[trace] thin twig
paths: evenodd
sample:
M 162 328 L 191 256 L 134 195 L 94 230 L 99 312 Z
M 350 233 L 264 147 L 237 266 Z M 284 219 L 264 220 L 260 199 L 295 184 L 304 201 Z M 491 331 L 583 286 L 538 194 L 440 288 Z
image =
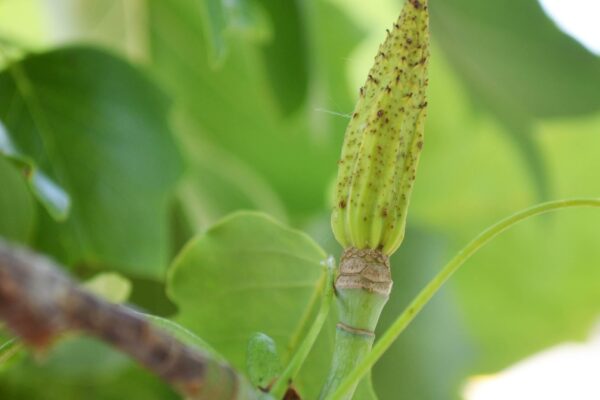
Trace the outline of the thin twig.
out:
M 76 331 L 99 338 L 127 354 L 168 383 L 188 399 L 200 400 L 209 399 L 237 400 L 256 399 L 257 393 L 247 380 L 228 365 L 214 358 L 208 353 L 189 346 L 151 324 L 146 318 L 124 306 L 109 303 L 82 289 L 63 273 L 60 268 L 50 260 L 25 249 L 10 245 L 0 240 L 0 320 L 6 321 L 8 328 L 22 339 L 25 344 L 34 348 L 45 348 L 63 333 Z
M 334 293 L 335 260 L 330 256 L 324 263 L 324 273 L 326 278 L 322 287 L 320 288 L 322 292 L 321 305 L 313 324 L 305 338 L 288 365 L 281 375 L 274 384 L 269 392 L 276 398 L 286 398 L 284 396 L 288 387 L 300 370 L 312 348 L 324 324 L 329 313 L 331 303 Z

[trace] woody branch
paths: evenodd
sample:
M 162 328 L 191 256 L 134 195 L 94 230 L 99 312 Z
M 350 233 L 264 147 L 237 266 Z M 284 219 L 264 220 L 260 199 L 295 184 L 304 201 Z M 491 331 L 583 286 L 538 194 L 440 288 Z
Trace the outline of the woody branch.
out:
M 255 391 L 246 380 L 229 366 L 217 360 L 199 349 L 187 345 L 154 326 L 140 314 L 124 306 L 112 304 L 84 290 L 62 272 L 60 267 L 47 258 L 20 247 L 10 245 L 0 239 L 0 320 L 4 320 L 11 331 L 22 339 L 28 346 L 39 349 L 49 346 L 56 338 L 67 332 L 78 332 L 98 338 L 127 354 L 168 383 L 186 398 L 196 400 L 213 399 L 236 400 L 256 398 Z

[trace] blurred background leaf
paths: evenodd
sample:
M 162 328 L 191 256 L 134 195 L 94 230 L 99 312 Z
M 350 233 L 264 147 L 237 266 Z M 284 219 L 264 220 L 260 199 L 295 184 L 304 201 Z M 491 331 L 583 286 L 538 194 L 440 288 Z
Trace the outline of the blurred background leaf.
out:
M 31 238 L 35 224 L 35 211 L 34 202 L 29 192 L 23 176 L 19 172 L 10 162 L 0 156 L 0 181 L 2 184 L 2 190 L 0 190 L 0 235 L 10 240 L 22 242 L 26 242 Z
M 469 91 L 472 102 L 494 114 L 503 125 L 527 160 L 541 197 L 551 196 L 550 178 L 546 176 L 545 161 L 533 136 L 533 120 L 537 118 L 575 116 L 600 111 L 600 60 L 572 39 L 564 34 L 550 21 L 536 1 L 506 1 L 478 2 L 470 0 L 430 0 L 431 26 L 434 36 L 440 47 Z
M 48 354 L 43 363 L 29 356 L 25 356 L 18 367 L 9 368 L 1 375 L 0 395 L 3 399 L 20 400 L 38 399 L 51 400 L 79 399 L 116 400 L 126 398 L 140 398 L 152 400 L 174 400 L 179 398 L 172 390 L 149 373 L 134 364 L 123 355 L 104 344 L 90 339 L 73 338 L 63 341 Z
M 71 216 L 63 223 L 46 220 L 38 234 L 41 248 L 70 264 L 77 262 L 112 265 L 130 273 L 156 277 L 161 275 L 167 262 L 167 208 L 169 194 L 182 170 L 180 158 L 166 122 L 167 100 L 146 78 L 126 63 L 107 53 L 84 47 L 64 49 L 30 56 L 9 66 L 0 76 L 0 116 L 16 147 L 47 171 L 62 184 L 73 200 Z M 61 246 L 58 250 L 44 245 L 44 239 L 49 236 Z
M 276 0 L 258 0 L 258 2 L 267 13 L 271 24 L 272 32 L 268 41 L 262 45 L 262 60 L 266 68 L 265 72 L 271 84 L 277 103 L 284 114 L 289 114 L 296 110 L 304 104 L 308 89 L 309 60 L 307 39 L 300 1 L 294 0 L 283 2 Z
M 182 133 L 180 139 L 186 152 L 188 167 L 188 176 L 180 187 L 179 195 L 183 216 L 191 226 L 193 231 L 201 231 L 224 216 L 239 209 L 253 209 L 263 211 L 284 222 L 288 219 L 287 210 L 283 202 L 267 180 L 253 168 L 230 152 L 194 134 L 195 123 L 188 121 L 183 113 L 177 113 L 173 120 L 173 124 L 178 132 Z
M 193 4 L 186 0 L 150 1 L 151 53 L 152 69 L 166 88 L 177 100 L 177 106 L 186 117 L 189 128 L 183 134 L 202 137 L 203 141 L 234 154 L 252 170 L 269 181 L 288 207 L 294 211 L 305 213 L 323 205 L 323 190 L 330 176 L 322 171 L 333 171 L 332 156 L 338 152 L 331 144 L 332 137 L 318 138 L 308 131 L 307 120 L 300 115 L 283 119 L 263 61 L 263 49 L 241 36 L 231 41 L 229 55 L 218 70 L 212 67 L 204 49 L 207 40 L 194 11 Z M 288 87 L 287 97 L 294 98 L 294 91 L 303 89 L 295 84 Z M 290 75 L 290 82 L 306 79 L 299 76 Z
M 404 398 L 409 399 L 432 400 L 455 398 L 451 394 L 459 392 L 461 380 L 469 370 L 475 355 L 474 348 L 455 295 L 447 290 L 443 289 L 383 357 L 373 370 L 373 374 L 376 390 L 381 399 Z M 385 330 L 403 310 L 417 293 L 435 274 L 443 263 L 445 253 L 445 238 L 423 229 L 411 228 L 400 250 L 392 257 L 394 289 L 381 318 L 377 333 L 381 335 Z
M 469 0 L 454 0 L 448 1 L 430 0 L 432 31 L 440 47 L 473 94 L 473 99 L 482 100 L 493 110 L 507 108 L 534 118 L 583 115 L 600 110 L 600 60 L 573 39 L 562 33 L 544 13 L 538 2 L 513 0 L 501 2 L 476 2 Z
M 0 123 L 0 154 L 4 155 L 7 159 L 13 162 L 14 166 L 19 168 L 29 187 L 32 193 L 54 219 L 62 221 L 69 215 L 71 204 L 71 199 L 64 189 L 42 172 L 31 158 L 24 155 L 17 149 L 10 137 L 3 124 Z

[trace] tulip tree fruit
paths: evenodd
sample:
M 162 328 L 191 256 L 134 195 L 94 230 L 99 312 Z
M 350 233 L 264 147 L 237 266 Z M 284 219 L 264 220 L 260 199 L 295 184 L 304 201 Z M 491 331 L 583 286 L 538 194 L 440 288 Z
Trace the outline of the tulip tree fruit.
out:
M 375 338 L 374 331 L 381 312 L 386 303 L 392 287 L 389 256 L 398 249 L 403 239 L 410 196 L 414 184 L 419 157 L 423 147 L 424 125 L 427 109 L 426 90 L 428 82 L 427 74 L 429 51 L 428 7 L 426 1 L 413 0 L 407 1 L 397 22 L 387 33 L 387 38 L 379 49 L 364 86 L 360 88 L 360 96 L 345 135 L 339 167 L 336 188 L 336 202 L 332 214 L 332 228 L 336 238 L 344 248 L 340 263 L 340 271 L 335 283 L 340 320 L 337 326 L 335 351 L 329 379 L 322 393 L 323 398 L 330 393 L 356 364 L 370 351 Z

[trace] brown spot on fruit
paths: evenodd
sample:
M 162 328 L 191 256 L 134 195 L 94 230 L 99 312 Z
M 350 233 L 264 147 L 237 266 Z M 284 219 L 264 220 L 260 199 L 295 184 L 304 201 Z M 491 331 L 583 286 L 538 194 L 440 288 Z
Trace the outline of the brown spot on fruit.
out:
M 422 6 L 421 2 L 418 0 L 410 0 L 410 2 L 416 9 L 420 9 Z
M 380 82 L 370 74 L 368 76 L 368 80 L 374 82 L 376 84 L 377 84 Z
M 301 398 L 299 394 L 294 388 L 290 387 L 286 392 L 284 396 L 283 400 L 301 400 Z

